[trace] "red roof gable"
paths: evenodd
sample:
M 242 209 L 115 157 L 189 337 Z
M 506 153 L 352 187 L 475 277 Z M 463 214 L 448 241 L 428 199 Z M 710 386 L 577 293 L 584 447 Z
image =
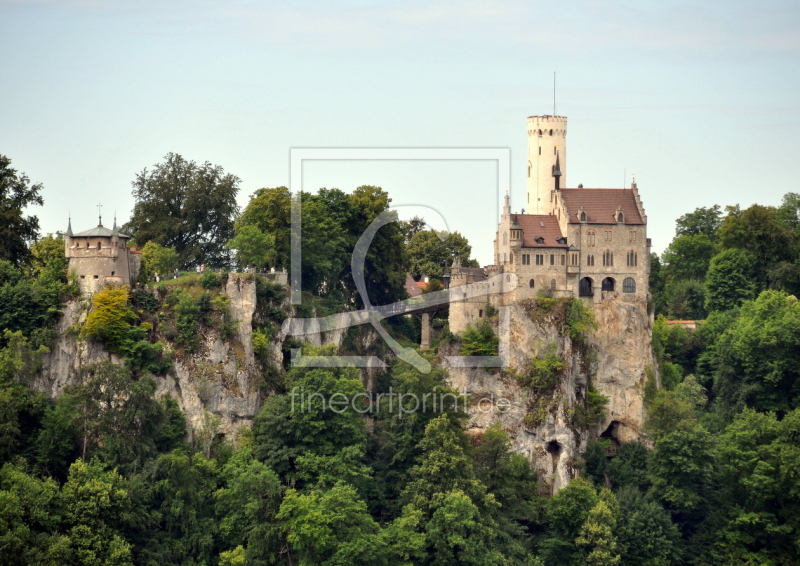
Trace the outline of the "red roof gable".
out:
M 566 248 L 568 244 L 561 244 L 557 242 L 557 238 L 563 237 L 556 217 L 552 215 L 540 215 L 516 214 L 512 216 L 512 225 L 514 221 L 523 229 L 523 241 L 522 246 L 527 248 L 542 247 L 553 247 Z M 540 237 L 544 238 L 543 243 L 539 244 L 535 239 Z
M 640 225 L 644 223 L 637 206 L 634 194 L 632 189 L 560 189 L 561 197 L 567 208 L 570 224 L 576 224 L 580 223 L 578 216 L 579 210 L 583 207 L 587 214 L 587 222 L 591 224 L 616 224 L 614 214 L 619 207 L 624 211 L 624 224 Z

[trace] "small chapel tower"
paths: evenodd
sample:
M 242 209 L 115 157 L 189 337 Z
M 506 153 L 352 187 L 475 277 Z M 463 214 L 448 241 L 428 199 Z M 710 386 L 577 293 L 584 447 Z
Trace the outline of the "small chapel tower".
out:
M 563 116 L 542 115 L 544 116 L 530 116 L 527 120 L 528 145 L 527 182 L 527 199 L 525 209 L 531 214 L 553 214 L 555 209 L 554 180 L 553 173 L 557 160 L 561 175 L 559 181 L 561 187 L 568 187 L 566 178 L 567 162 L 566 144 L 567 118 Z

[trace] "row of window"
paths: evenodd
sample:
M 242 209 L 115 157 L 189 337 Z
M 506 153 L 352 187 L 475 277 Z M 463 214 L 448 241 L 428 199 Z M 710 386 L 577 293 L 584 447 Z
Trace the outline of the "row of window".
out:
M 590 277 L 583 277 L 579 283 L 579 295 L 584 296 L 590 296 L 594 294 L 593 281 Z M 630 277 L 628 277 L 623 280 L 623 293 L 636 293 L 636 283 L 634 279 Z M 615 289 L 616 282 L 612 277 L 608 277 L 602 280 L 601 287 L 601 291 L 614 291 Z
M 628 251 L 626 258 L 626 266 L 635 268 L 638 264 L 638 254 L 634 251 Z M 606 250 L 602 256 L 602 266 L 614 266 L 614 261 L 613 252 Z M 545 254 L 534 254 L 535 265 L 540 266 L 545 265 Z M 579 265 L 579 256 L 577 252 L 570 252 L 570 265 L 575 266 Z M 522 254 L 522 265 L 531 265 L 531 254 Z M 586 264 L 591 267 L 595 265 L 595 260 L 594 255 L 589 254 L 586 258 Z M 549 254 L 549 265 L 556 266 L 556 254 Z M 562 253 L 560 257 L 560 265 L 565 266 L 565 257 Z M 513 263 L 514 257 L 512 252 L 511 257 Z
M 124 244 L 124 242 L 122 246 L 117 245 L 120 243 L 115 241 L 113 247 L 116 248 L 120 247 L 124 249 L 125 248 Z M 101 242 L 97 242 L 96 249 L 101 251 L 102 247 Z M 90 249 L 91 247 L 89 242 L 87 240 L 85 247 L 86 249 Z M 76 248 L 78 247 L 76 243 Z
M 579 295 L 593 295 L 593 279 L 586 277 L 579 282 Z M 623 280 L 623 293 L 635 293 L 636 289 L 636 284 L 634 278 L 628 277 Z M 601 291 L 614 291 L 616 282 L 613 278 L 609 277 L 602 280 L 601 287 Z M 556 280 L 551 278 L 550 285 L 550 290 L 556 290 Z M 529 279 L 529 288 L 535 288 L 535 283 L 534 279 Z

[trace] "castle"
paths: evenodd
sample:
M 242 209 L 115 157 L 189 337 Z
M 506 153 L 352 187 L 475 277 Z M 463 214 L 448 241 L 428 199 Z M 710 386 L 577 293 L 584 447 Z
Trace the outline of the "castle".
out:
M 73 235 L 70 218 L 65 236 L 65 254 L 68 260 L 70 273 L 75 272 L 82 294 L 91 295 L 107 284 L 129 285 L 138 278 L 141 260 L 141 252 L 128 246 L 129 236 L 118 232 L 115 218 L 112 230 L 104 227 L 100 218 L 97 227 Z
M 537 297 L 541 292 L 553 297 L 580 297 L 597 304 L 614 296 L 631 302 L 643 298 L 649 300 L 650 241 L 646 233 L 647 219 L 635 181 L 629 189 L 566 188 L 566 149 L 567 117 L 546 115 L 528 117 L 527 206 L 533 213 L 512 213 L 508 194 L 505 200 L 494 244 L 494 264 L 481 268 L 464 268 L 454 263 L 449 282 L 450 288 L 483 281 L 498 274 L 517 275 L 516 289 L 503 294 L 489 294 L 489 301 L 495 306 L 502 306 Z M 485 296 L 450 303 L 450 329 L 456 333 L 477 322 L 484 316 Z

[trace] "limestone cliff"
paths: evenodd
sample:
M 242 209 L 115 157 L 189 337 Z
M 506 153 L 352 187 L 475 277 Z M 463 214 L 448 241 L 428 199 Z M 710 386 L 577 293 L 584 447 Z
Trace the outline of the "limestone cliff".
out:
M 511 371 L 451 367 L 448 372 L 451 386 L 470 395 L 472 406 L 468 429 L 475 434 L 498 421 L 511 437 L 515 450 L 529 457 L 546 491 L 555 492 L 565 486 L 576 474 L 575 463 L 590 438 L 601 436 L 611 439 L 612 446 L 637 438 L 644 418 L 643 395 L 647 367 L 653 365 L 651 345 L 651 321 L 644 302 L 612 298 L 590 306 L 597 320 L 597 330 L 588 334 L 586 344 L 574 344 L 556 315 L 534 315 L 522 304 L 500 307 L 496 329 L 502 338 L 500 355 Z M 525 371 L 531 359 L 544 357 L 549 352 L 564 360 L 566 364 L 552 393 L 539 397 L 533 388 L 523 385 L 514 375 Z M 576 416 L 585 404 L 589 382 L 600 393 L 608 397 L 604 418 L 599 424 L 587 427 L 576 424 Z M 510 400 L 510 407 L 504 411 L 496 404 L 501 397 Z M 452 345 L 444 355 L 457 354 Z
M 252 337 L 252 321 L 256 308 L 256 286 L 252 277 L 231 275 L 223 289 L 230 299 L 228 316 L 237 323 L 235 335 L 225 341 L 218 329 L 203 327 L 200 333 L 200 346 L 195 352 L 184 356 L 177 356 L 170 371 L 165 376 L 156 376 L 158 395 L 167 394 L 172 395 L 186 415 L 191 431 L 198 431 L 209 427 L 216 417 L 220 421 L 214 426 L 217 434 L 231 435 L 243 424 L 249 424 L 263 402 L 264 392 L 259 385 L 264 370 L 254 356 Z M 59 396 L 65 387 L 78 381 L 82 367 L 105 360 L 121 364 L 123 360 L 105 351 L 102 344 L 81 338 L 79 330 L 87 315 L 89 304 L 86 298 L 66 303 L 56 328 L 57 342 L 44 360 L 43 372 L 35 383 L 36 387 L 52 397 Z M 160 333 L 158 337 L 168 345 L 169 341 Z

